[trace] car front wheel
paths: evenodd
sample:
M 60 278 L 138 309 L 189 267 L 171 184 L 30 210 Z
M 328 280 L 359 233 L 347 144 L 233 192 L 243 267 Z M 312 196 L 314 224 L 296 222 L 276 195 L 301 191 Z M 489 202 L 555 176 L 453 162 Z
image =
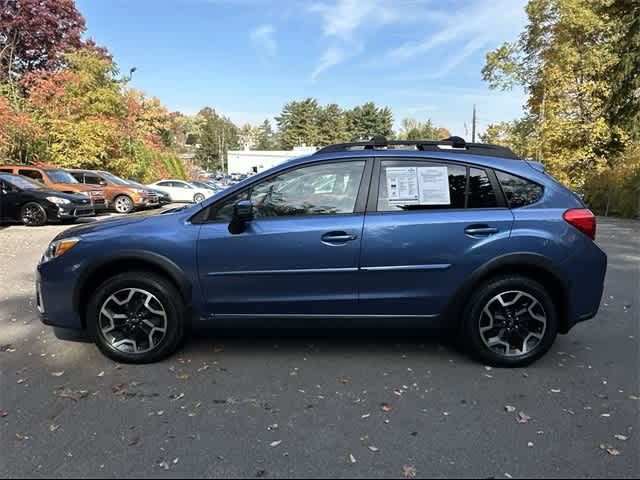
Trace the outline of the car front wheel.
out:
M 23 206 L 21 210 L 21 221 L 25 226 L 34 227 L 42 226 L 46 224 L 48 220 L 47 214 L 44 208 L 39 203 L 32 202 Z
M 128 214 L 133 210 L 134 206 L 133 201 L 128 196 L 122 195 L 115 199 L 114 203 L 114 207 L 117 213 L 124 214 Z
M 181 295 L 171 283 L 163 277 L 147 272 L 130 272 L 115 276 L 105 281 L 95 292 L 90 299 L 87 311 L 87 323 L 89 331 L 98 348 L 108 357 L 117 362 L 138 364 L 151 363 L 164 359 L 176 351 L 183 339 L 185 328 L 185 308 Z
M 472 296 L 464 314 L 462 322 L 462 334 L 474 355 L 485 364 L 498 367 L 524 367 L 536 361 L 549 351 L 557 337 L 558 327 L 558 316 L 557 309 L 551 296 L 543 286 L 530 278 L 519 276 L 506 276 L 492 279 L 480 286 Z

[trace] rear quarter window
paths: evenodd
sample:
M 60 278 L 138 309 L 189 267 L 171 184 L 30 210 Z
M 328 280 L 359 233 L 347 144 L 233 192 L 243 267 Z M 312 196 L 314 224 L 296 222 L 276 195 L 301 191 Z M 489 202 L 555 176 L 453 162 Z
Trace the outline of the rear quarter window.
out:
M 518 208 L 533 204 L 539 201 L 542 197 L 544 190 L 542 186 L 536 183 L 518 176 L 512 175 L 504 172 L 496 171 L 495 173 L 502 188 L 507 202 L 511 208 Z

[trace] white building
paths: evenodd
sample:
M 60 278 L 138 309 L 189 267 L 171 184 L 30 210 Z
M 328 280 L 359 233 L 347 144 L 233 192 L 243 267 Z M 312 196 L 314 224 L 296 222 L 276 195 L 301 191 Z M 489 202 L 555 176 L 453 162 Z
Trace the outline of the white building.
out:
M 317 151 L 316 147 L 297 147 L 292 150 L 280 151 L 264 151 L 252 150 L 228 151 L 228 160 L 227 165 L 229 174 L 247 174 L 258 173 L 291 159 L 309 155 Z

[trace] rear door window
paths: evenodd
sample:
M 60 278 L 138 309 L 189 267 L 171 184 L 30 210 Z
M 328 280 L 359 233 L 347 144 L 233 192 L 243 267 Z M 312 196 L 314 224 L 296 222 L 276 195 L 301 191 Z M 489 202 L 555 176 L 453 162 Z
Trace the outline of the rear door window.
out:
M 96 185 L 101 185 L 101 183 L 105 181 L 101 178 L 95 175 L 88 174 L 84 174 L 84 182 L 85 184 Z
M 518 208 L 533 204 L 539 201 L 542 197 L 544 191 L 543 187 L 536 183 L 514 175 L 509 174 L 504 172 L 496 171 L 496 175 L 503 191 L 510 208 Z
M 485 208 L 494 208 L 498 207 L 498 202 L 497 197 L 489 177 L 485 170 L 476 168 L 470 168 L 469 178 L 468 202 L 467 207 L 470 208 L 480 209 Z
M 34 180 L 35 180 L 39 182 L 44 183 L 44 179 L 42 174 L 38 171 L 36 170 L 20 169 L 17 174 Z

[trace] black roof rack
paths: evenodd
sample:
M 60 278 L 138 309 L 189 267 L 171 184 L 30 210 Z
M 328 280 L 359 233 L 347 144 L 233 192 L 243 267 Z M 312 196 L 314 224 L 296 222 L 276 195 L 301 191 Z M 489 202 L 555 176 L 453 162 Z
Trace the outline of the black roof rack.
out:
M 468 143 L 460 137 L 454 136 L 444 140 L 438 141 L 407 141 L 403 140 L 397 141 L 389 141 L 384 136 L 378 135 L 368 141 L 347 143 L 330 145 L 319 150 L 315 154 L 320 154 L 338 152 L 343 152 L 360 149 L 370 150 L 377 149 L 395 149 L 399 150 L 403 149 L 394 147 L 415 147 L 415 149 L 423 151 L 451 151 L 457 153 L 464 153 L 485 156 L 492 156 L 511 159 L 521 159 L 518 155 L 509 148 L 497 145 L 490 144 Z

